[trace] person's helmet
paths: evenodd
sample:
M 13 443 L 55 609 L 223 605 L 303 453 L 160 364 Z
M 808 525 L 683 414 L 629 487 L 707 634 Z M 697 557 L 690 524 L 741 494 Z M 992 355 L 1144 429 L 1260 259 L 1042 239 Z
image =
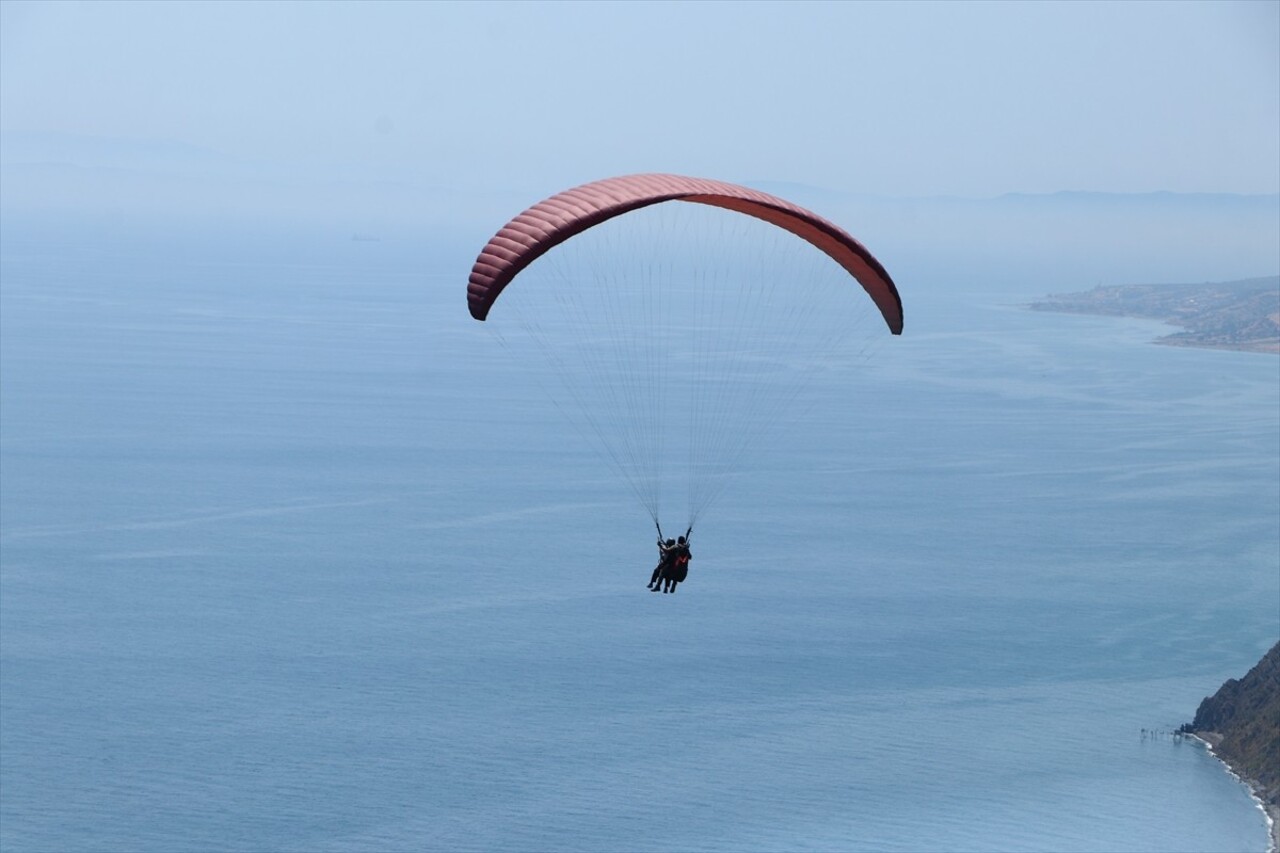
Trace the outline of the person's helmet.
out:
M 682 536 L 678 537 L 678 542 L 682 545 L 686 543 L 686 537 L 682 535 Z
M 673 546 L 676 544 L 674 539 L 667 539 L 665 543 L 665 545 L 669 546 Z

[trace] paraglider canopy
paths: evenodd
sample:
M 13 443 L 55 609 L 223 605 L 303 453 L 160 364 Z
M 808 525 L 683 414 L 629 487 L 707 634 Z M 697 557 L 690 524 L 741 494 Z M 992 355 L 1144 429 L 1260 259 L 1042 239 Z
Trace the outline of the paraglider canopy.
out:
M 501 323 L 486 324 L 530 378 L 558 380 L 545 394 L 626 482 L 657 524 L 666 497 L 686 486 L 690 530 L 775 425 L 796 419 L 814 403 L 806 395 L 821 379 L 862 358 L 884 336 L 881 321 L 896 335 L 903 331 L 902 301 L 888 272 L 865 247 L 837 225 L 785 199 L 731 183 L 669 174 L 636 174 L 592 182 L 553 195 L 515 216 L 488 241 L 475 261 L 468 280 L 468 307 L 472 317 L 483 322 L 501 296 Z
M 476 320 L 484 320 L 503 289 L 528 265 L 555 246 L 596 225 L 627 212 L 668 201 L 683 201 L 720 207 L 758 218 L 791 232 L 826 253 L 858 281 L 878 307 L 892 334 L 901 334 L 903 326 L 902 302 L 893 282 L 883 266 L 859 242 L 841 228 L 807 210 L 775 196 L 730 183 L 668 174 L 639 174 L 596 181 L 554 195 L 525 210 L 495 234 L 478 256 L 468 280 L 469 311 Z

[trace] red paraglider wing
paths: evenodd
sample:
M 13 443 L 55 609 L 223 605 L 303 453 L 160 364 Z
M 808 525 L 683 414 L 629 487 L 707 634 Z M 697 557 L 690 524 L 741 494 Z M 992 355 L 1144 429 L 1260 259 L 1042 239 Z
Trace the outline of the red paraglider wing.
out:
M 903 319 L 901 299 L 888 273 L 869 251 L 843 229 L 803 208 L 769 194 L 725 182 L 665 174 L 642 174 L 598 180 L 563 192 L 542 201 L 515 217 L 490 240 L 478 257 L 469 276 L 468 299 L 470 313 L 476 320 L 484 320 L 498 296 L 517 274 L 548 250 L 577 234 L 611 218 L 646 206 L 669 201 L 683 201 L 722 207 L 761 219 L 795 234 L 827 254 L 856 279 L 875 302 L 893 334 L 902 334 Z

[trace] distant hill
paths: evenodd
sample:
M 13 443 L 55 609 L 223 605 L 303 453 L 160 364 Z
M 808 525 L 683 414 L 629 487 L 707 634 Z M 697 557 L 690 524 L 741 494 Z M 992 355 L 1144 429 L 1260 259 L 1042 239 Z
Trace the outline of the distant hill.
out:
M 1193 722 L 1182 727 L 1182 731 L 1199 736 L 1210 744 L 1215 754 L 1251 785 L 1273 818 L 1273 838 L 1280 832 L 1280 643 L 1276 643 L 1241 680 L 1228 679 L 1214 695 L 1203 700 L 1196 713 Z
M 1163 344 L 1280 353 L 1280 275 L 1244 280 L 1196 284 L 1159 284 L 1100 286 L 1086 292 L 1052 295 L 1029 306 L 1035 310 L 1085 314 L 1151 318 L 1184 327 L 1185 331 L 1162 337 L 1158 342 Z

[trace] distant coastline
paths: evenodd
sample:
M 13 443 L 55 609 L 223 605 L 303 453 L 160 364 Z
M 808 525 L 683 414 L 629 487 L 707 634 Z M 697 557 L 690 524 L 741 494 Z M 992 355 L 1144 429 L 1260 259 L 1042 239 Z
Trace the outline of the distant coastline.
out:
M 1028 306 L 1031 310 L 1104 316 L 1116 316 L 1152 319 L 1183 327 L 1183 331 L 1159 338 L 1154 342 L 1164 345 L 1280 354 L 1280 275 L 1239 281 L 1184 284 L 1099 286 L 1089 291 L 1050 295 Z

